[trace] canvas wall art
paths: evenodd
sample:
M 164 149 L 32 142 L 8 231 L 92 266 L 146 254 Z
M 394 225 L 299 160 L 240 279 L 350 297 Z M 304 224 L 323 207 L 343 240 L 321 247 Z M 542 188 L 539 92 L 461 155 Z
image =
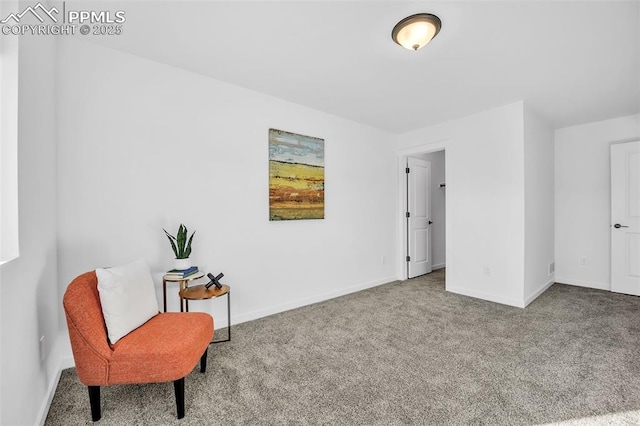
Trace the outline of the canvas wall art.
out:
M 324 140 L 319 138 L 311 137 L 274 129 L 269 129 L 269 217 L 271 221 L 283 220 L 324 219 Z

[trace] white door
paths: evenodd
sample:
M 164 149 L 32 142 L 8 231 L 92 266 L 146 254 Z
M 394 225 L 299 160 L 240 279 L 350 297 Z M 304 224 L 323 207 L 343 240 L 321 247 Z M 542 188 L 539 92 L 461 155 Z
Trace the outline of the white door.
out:
M 431 263 L 430 207 L 429 194 L 431 175 L 430 162 L 412 158 L 408 158 L 407 169 L 407 228 L 408 232 L 407 239 L 407 251 L 408 279 L 431 272 L 432 268 Z
M 611 229 L 611 266 L 612 270 L 611 279 L 611 291 L 635 295 L 640 295 L 640 141 L 611 145 Z

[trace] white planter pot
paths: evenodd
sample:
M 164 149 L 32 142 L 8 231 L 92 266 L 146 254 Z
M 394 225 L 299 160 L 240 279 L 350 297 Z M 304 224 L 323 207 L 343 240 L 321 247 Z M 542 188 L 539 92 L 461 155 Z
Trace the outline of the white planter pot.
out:
M 177 257 L 174 261 L 174 268 L 178 270 L 183 270 L 187 269 L 191 267 L 191 262 L 190 258 L 182 259 L 177 259 Z

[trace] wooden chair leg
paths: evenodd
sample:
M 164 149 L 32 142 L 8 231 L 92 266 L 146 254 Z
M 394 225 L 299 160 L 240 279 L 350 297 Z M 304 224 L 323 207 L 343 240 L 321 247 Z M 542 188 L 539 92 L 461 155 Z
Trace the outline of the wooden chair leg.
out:
M 207 359 L 208 348 L 206 348 L 203 355 L 202 356 L 200 361 L 201 373 L 203 373 L 206 371 Z
M 185 416 L 184 395 L 184 377 L 174 381 L 174 385 L 175 395 L 177 410 L 177 419 L 181 419 Z
M 92 419 L 93 422 L 100 420 L 101 416 L 100 390 L 100 386 L 88 386 L 88 389 L 91 409 Z

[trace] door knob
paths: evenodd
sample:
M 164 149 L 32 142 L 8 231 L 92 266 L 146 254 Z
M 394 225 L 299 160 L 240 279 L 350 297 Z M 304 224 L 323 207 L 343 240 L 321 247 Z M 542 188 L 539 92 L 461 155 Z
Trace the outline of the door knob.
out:
M 618 229 L 619 228 L 628 228 L 628 226 L 626 226 L 616 223 L 614 226 L 614 228 Z
M 433 222 L 429 220 L 428 223 L 430 226 Z

